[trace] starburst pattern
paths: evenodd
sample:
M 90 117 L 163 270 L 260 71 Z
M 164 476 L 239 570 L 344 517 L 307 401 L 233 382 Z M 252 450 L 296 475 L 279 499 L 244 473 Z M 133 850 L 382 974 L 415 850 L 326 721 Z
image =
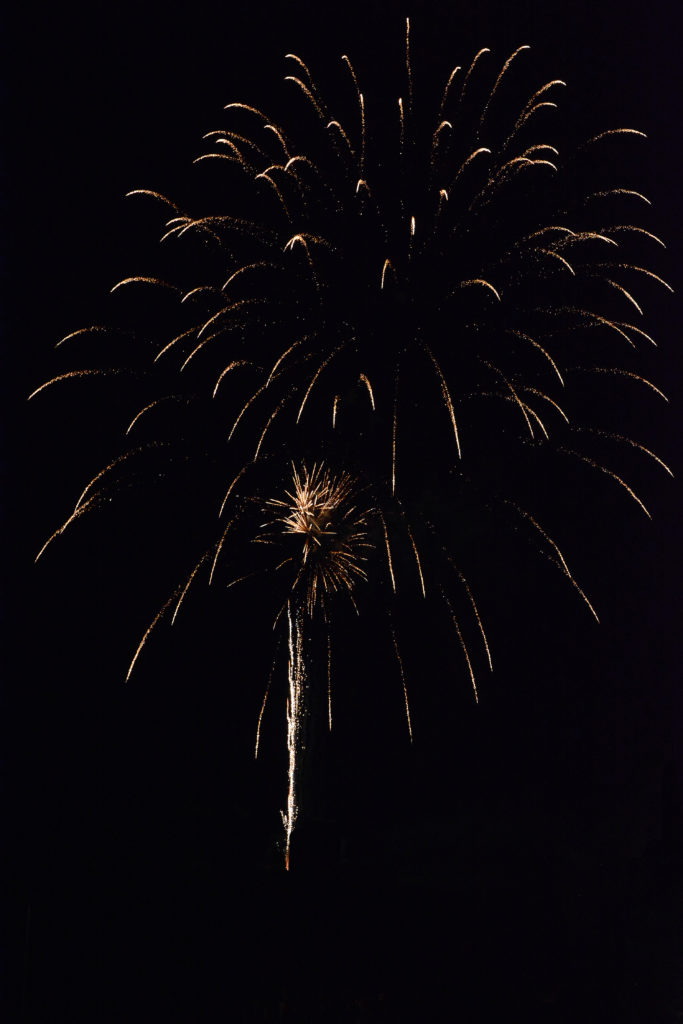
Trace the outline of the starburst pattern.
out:
M 292 591 L 303 585 L 307 614 L 312 617 L 317 603 L 325 608 L 325 596 L 344 591 L 353 603 L 353 589 L 358 581 L 367 577 L 363 565 L 371 545 L 367 533 L 369 511 L 359 510 L 356 504 L 358 497 L 351 474 L 343 473 L 336 476 L 322 466 L 314 465 L 309 473 L 304 464 L 301 472 L 293 465 L 293 491 L 286 491 L 286 499 L 270 499 L 267 506 L 277 514 L 274 525 L 281 534 L 298 537 L 302 543 L 298 567 Z
M 189 210 L 152 189 L 129 192 L 168 211 L 160 236 L 170 255 L 169 273 L 128 275 L 110 290 L 139 312 L 163 311 L 149 337 L 148 362 L 135 384 L 146 392 L 125 425 L 137 442 L 91 478 L 70 514 L 41 550 L 110 494 L 143 457 L 171 457 L 164 473 L 195 462 L 215 483 L 218 527 L 209 526 L 210 543 L 143 635 L 130 670 L 167 609 L 174 619 L 192 584 L 206 571 L 212 584 L 228 553 L 239 547 L 247 564 L 229 586 L 265 573 L 284 584 L 278 621 L 287 619 L 289 792 L 285 821 L 287 858 L 296 814 L 295 775 L 306 689 L 305 637 L 318 609 L 328 629 L 336 595 L 355 601 L 356 587 L 382 563 L 388 603 L 411 584 L 452 622 L 475 699 L 479 698 L 471 630 L 489 669 L 493 664 L 481 614 L 459 561 L 471 555 L 422 498 L 426 479 L 469 519 L 493 508 L 552 562 L 597 619 L 592 603 L 570 570 L 566 556 L 527 502 L 548 465 L 571 464 L 606 480 L 650 515 L 631 483 L 609 463 L 611 449 L 630 448 L 671 472 L 650 447 L 620 431 L 617 386 L 642 388 L 648 399 L 667 396 L 639 371 L 639 349 L 655 341 L 642 327 L 648 298 L 670 285 L 642 262 L 664 246 L 657 233 L 633 221 L 649 201 L 629 179 L 608 183 L 595 174 L 595 153 L 642 143 L 642 131 L 622 127 L 601 132 L 565 154 L 551 125 L 564 82 L 553 78 L 520 97 L 510 68 L 529 56 L 521 45 L 493 72 L 487 47 L 451 71 L 434 106 L 421 105 L 412 70 L 410 26 L 407 22 L 402 86 L 393 112 L 375 110 L 348 55 L 342 57 L 337 93 L 329 100 L 300 56 L 287 54 L 291 117 L 280 124 L 251 103 L 228 102 L 223 126 L 204 135 L 207 148 L 196 160 L 219 211 Z M 69 369 L 36 388 L 31 397 L 83 377 L 108 380 L 121 370 L 108 365 Z M 102 325 L 73 331 L 57 344 L 85 350 L 108 331 Z M 137 435 L 165 420 L 181 424 L 182 444 L 156 436 L 142 445 Z M 589 424 L 582 411 L 586 380 L 609 385 L 600 392 Z M 411 739 L 413 733 L 404 663 L 391 628 Z M 264 567 L 253 554 L 257 544 L 278 556 Z M 286 464 L 293 466 L 290 485 L 282 483 Z M 412 584 L 401 577 L 413 562 Z

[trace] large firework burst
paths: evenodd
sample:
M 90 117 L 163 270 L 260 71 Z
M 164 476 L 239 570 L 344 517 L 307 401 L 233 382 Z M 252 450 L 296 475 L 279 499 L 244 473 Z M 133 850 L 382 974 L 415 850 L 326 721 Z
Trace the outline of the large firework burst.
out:
M 153 190 L 130 192 L 166 208 L 161 240 L 171 250 L 168 275 L 133 274 L 111 288 L 119 299 L 129 295 L 131 318 L 144 317 L 148 360 L 134 387 L 142 397 L 125 436 L 147 429 L 151 439 L 124 450 L 87 483 L 72 512 L 49 540 L 98 504 L 145 458 L 168 459 L 164 472 L 195 470 L 216 497 L 206 550 L 143 635 L 130 669 L 165 610 L 176 614 L 192 583 L 205 568 L 210 582 L 238 543 L 248 563 L 257 545 L 295 541 L 299 548 L 274 564 L 247 566 L 243 575 L 294 569 L 284 588 L 279 621 L 285 622 L 289 647 L 288 739 L 290 756 L 287 851 L 296 814 L 293 783 L 305 688 L 304 625 L 338 591 L 352 598 L 373 550 L 391 596 L 399 590 L 391 546 L 404 548 L 415 568 L 409 585 L 434 598 L 455 628 L 475 695 L 475 659 L 467 644 L 467 616 L 489 668 L 491 655 L 477 605 L 461 564 L 477 561 L 438 520 L 439 507 L 424 497 L 437 488 L 449 506 L 479 516 L 485 509 L 521 528 L 594 611 L 560 549 L 526 500 L 534 482 L 555 465 L 571 464 L 604 474 L 649 516 L 643 501 L 610 462 L 609 446 L 631 447 L 671 472 L 648 447 L 620 432 L 617 383 L 665 396 L 639 372 L 638 349 L 654 342 L 642 326 L 643 310 L 632 283 L 672 290 L 639 254 L 664 244 L 630 212 L 649 203 L 631 181 L 604 182 L 594 163 L 595 148 L 639 142 L 644 133 L 627 127 L 603 131 L 566 156 L 548 133 L 562 80 L 545 81 L 520 100 L 508 71 L 529 47 L 520 47 L 493 73 L 486 72 L 491 53 L 481 48 L 467 66 L 453 68 L 433 109 L 425 113 L 416 102 L 407 25 L 403 91 L 392 110 L 375 112 L 347 55 L 333 108 L 302 59 L 289 53 L 292 117 L 281 123 L 242 101 L 226 105 L 224 126 L 205 134 L 207 150 L 195 160 L 205 173 L 202 208 L 193 212 Z M 610 386 L 598 396 L 599 421 L 582 418 L 587 375 Z M 67 370 L 36 389 L 35 396 L 53 383 L 114 372 L 109 365 Z M 58 343 L 79 346 L 108 329 L 98 326 L 75 331 Z M 392 633 L 411 728 L 404 672 L 396 636 Z M 292 459 L 296 464 L 290 484 L 283 483 Z M 309 473 L 302 458 L 320 460 Z

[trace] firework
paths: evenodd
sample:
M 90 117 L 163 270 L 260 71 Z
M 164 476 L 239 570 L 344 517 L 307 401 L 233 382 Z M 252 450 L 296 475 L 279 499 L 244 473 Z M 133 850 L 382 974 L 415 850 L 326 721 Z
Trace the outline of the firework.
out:
M 206 150 L 194 161 L 210 185 L 221 182 L 219 211 L 189 210 L 151 189 L 134 189 L 129 196 L 153 202 L 162 213 L 161 238 L 179 268 L 186 256 L 193 271 L 172 279 L 137 273 L 113 285 L 116 300 L 157 291 L 170 311 L 150 334 L 144 399 L 126 424 L 137 443 L 93 476 L 54 538 L 100 503 L 144 452 L 177 456 L 171 470 L 195 461 L 216 492 L 203 552 L 145 633 L 131 664 L 133 668 L 154 626 L 168 609 L 175 617 L 193 582 L 207 570 L 210 584 L 238 549 L 246 563 L 229 585 L 269 573 L 282 590 L 276 625 L 288 647 L 286 861 L 297 814 L 296 775 L 310 674 L 306 661 L 306 630 L 324 627 L 328 634 L 328 719 L 332 722 L 329 634 L 336 597 L 351 600 L 369 572 L 382 577 L 388 606 L 412 587 L 421 599 L 436 602 L 455 632 L 475 699 L 479 699 L 472 633 L 489 670 L 493 661 L 479 608 L 460 564 L 477 562 L 448 526 L 446 515 L 422 501 L 426 476 L 448 506 L 473 517 L 493 507 L 549 559 L 598 618 L 554 539 L 527 505 L 525 481 L 543 476 L 548 460 L 598 471 L 650 515 L 638 494 L 594 449 L 600 438 L 645 455 L 671 473 L 651 448 L 619 431 L 618 383 L 664 400 L 661 388 L 638 372 L 639 348 L 654 342 L 642 327 L 645 304 L 634 288 L 672 290 L 662 277 L 641 264 L 664 245 L 656 234 L 633 221 L 649 200 L 630 182 L 593 180 L 595 147 L 642 145 L 643 132 L 623 127 L 598 133 L 575 152 L 563 153 L 552 120 L 564 82 L 553 78 L 520 97 L 511 66 L 530 58 L 522 45 L 498 68 L 486 47 L 444 76 L 445 86 L 431 108 L 419 105 L 408 25 L 394 111 L 375 109 L 349 57 L 343 54 L 332 101 L 298 55 L 287 54 L 290 118 L 280 123 L 249 103 L 228 102 L 222 126 L 205 134 Z M 582 386 L 588 379 L 607 385 L 598 402 L 599 423 L 582 421 Z M 36 397 L 52 384 L 121 372 L 108 365 L 71 368 L 34 390 Z M 138 443 L 170 409 L 183 443 L 160 436 Z M 391 633 L 411 736 L 408 675 L 392 625 Z M 84 346 L 108 329 L 100 326 L 73 331 L 57 344 Z M 258 719 L 257 747 L 270 681 Z M 262 565 L 257 548 L 277 557 Z
M 361 511 L 356 507 L 357 495 L 354 490 L 354 480 L 347 472 L 334 477 L 329 471 L 315 464 L 310 472 L 304 467 L 300 473 L 293 465 L 293 492 L 287 492 L 285 499 L 271 499 L 267 504 L 277 513 L 273 527 L 285 535 L 301 539 L 299 563 L 292 591 L 303 585 L 307 613 L 311 617 L 318 602 L 324 607 L 325 597 L 342 590 L 353 601 L 353 589 L 358 580 L 367 578 L 362 565 L 366 558 L 365 553 L 371 546 L 367 538 L 368 511 Z
M 250 481 L 246 497 L 240 497 L 236 486 L 256 464 L 246 464 L 231 483 L 221 505 L 223 510 L 235 491 L 233 512 L 218 541 L 205 551 L 184 582 L 180 584 L 145 631 L 128 670 L 128 679 L 152 632 L 168 610 L 173 625 L 187 593 L 203 567 L 210 565 L 208 583 L 214 582 L 228 538 L 232 538 L 231 553 L 250 570 L 228 580 L 228 588 L 257 577 L 266 580 L 269 590 L 281 598 L 271 626 L 279 637 L 257 723 L 255 757 L 259 752 L 261 726 L 282 639 L 286 645 L 288 691 L 286 701 L 288 768 L 287 808 L 281 812 L 285 833 L 285 862 L 289 869 L 291 838 L 299 811 L 300 760 L 308 708 L 307 636 L 319 627 L 327 633 L 327 672 L 328 722 L 331 730 L 331 639 L 337 601 L 347 599 L 358 614 L 354 592 L 367 579 L 366 564 L 374 546 L 369 536 L 379 512 L 369 503 L 367 491 L 350 472 L 333 473 L 322 464 L 314 464 L 310 470 L 303 464 L 292 463 L 288 482 L 282 482 L 282 497 L 267 497 L 263 487 L 271 483 L 273 472 L 269 465 L 264 482 Z M 97 495 L 84 501 L 93 480 L 79 500 L 74 517 L 84 513 Z
M 367 578 L 363 564 L 371 547 L 368 530 L 374 509 L 359 506 L 360 495 L 357 481 L 348 472 L 334 475 L 322 466 L 314 464 L 310 472 L 304 464 L 301 470 L 292 464 L 292 489 L 286 492 L 285 497 L 268 499 L 265 510 L 273 516 L 257 539 L 277 548 L 285 541 L 295 542 L 296 550 L 277 564 L 276 570 L 291 568 L 293 577 L 286 601 L 288 629 L 288 674 L 289 690 L 287 700 L 288 791 L 287 810 L 282 812 L 285 835 L 285 864 L 289 870 L 291 837 L 298 811 L 297 789 L 304 720 L 307 715 L 305 645 L 306 616 L 311 620 L 319 609 L 328 627 L 328 721 L 331 730 L 330 624 L 329 604 L 337 595 L 346 595 L 357 611 L 353 593 L 357 584 Z M 267 690 L 259 721 L 259 729 L 267 694 Z

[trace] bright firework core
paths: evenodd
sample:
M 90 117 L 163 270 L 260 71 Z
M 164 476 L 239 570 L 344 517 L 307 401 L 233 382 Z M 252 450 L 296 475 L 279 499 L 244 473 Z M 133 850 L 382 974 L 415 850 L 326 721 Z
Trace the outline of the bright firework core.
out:
M 293 561 L 298 567 L 292 588 L 294 592 L 303 587 L 307 612 L 311 616 L 318 601 L 324 610 L 326 596 L 345 591 L 353 603 L 353 590 L 358 580 L 367 578 L 363 565 L 367 550 L 372 546 L 367 538 L 368 519 L 371 511 L 357 506 L 359 491 L 356 479 L 350 473 L 344 472 L 334 475 L 322 465 L 314 464 L 310 472 L 304 463 L 300 469 L 292 464 L 293 485 L 284 500 L 272 499 L 266 504 L 279 512 L 274 522 L 281 534 L 300 537 L 302 541 L 301 555 L 286 559 L 283 565 Z

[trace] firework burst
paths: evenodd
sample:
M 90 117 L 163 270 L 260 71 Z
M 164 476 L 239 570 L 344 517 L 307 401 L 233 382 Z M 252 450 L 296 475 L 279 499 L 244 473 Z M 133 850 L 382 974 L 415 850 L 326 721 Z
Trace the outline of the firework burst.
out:
M 217 208 L 191 211 L 151 189 L 136 189 L 128 194 L 166 211 L 160 236 L 169 256 L 169 274 L 127 276 L 110 290 L 146 319 L 147 359 L 134 385 L 143 392 L 125 426 L 136 443 L 92 477 L 54 538 L 100 503 L 145 456 L 165 457 L 164 474 L 193 466 L 215 494 L 205 550 L 144 634 L 130 670 L 164 612 L 176 615 L 193 582 L 207 571 L 210 584 L 238 547 L 248 563 L 232 584 L 264 572 L 279 582 L 290 570 L 276 622 L 287 622 L 289 793 L 285 822 L 287 859 L 296 815 L 295 778 L 306 692 L 305 633 L 318 611 L 329 628 L 334 596 L 350 598 L 369 570 L 384 575 L 388 603 L 411 585 L 452 623 L 476 700 L 479 694 L 471 632 L 489 669 L 493 660 L 479 609 L 461 565 L 476 566 L 476 557 L 423 496 L 431 489 L 469 521 L 491 509 L 551 561 L 597 619 L 595 611 L 555 540 L 526 505 L 549 465 L 571 465 L 605 479 L 650 515 L 632 485 L 608 463 L 617 446 L 636 451 L 670 471 L 650 447 L 621 433 L 617 386 L 642 387 L 649 400 L 666 398 L 659 387 L 640 373 L 639 350 L 655 342 L 644 329 L 644 299 L 670 286 L 643 262 L 664 246 L 656 233 L 634 222 L 650 201 L 628 179 L 607 183 L 595 174 L 595 148 L 642 144 L 643 133 L 629 127 L 605 130 L 565 155 L 551 126 L 564 81 L 540 82 L 520 99 L 510 67 L 529 57 L 522 45 L 496 70 L 487 48 L 450 72 L 431 109 L 417 103 L 407 23 L 405 54 L 394 110 L 375 111 L 348 56 L 342 56 L 337 94 L 329 101 L 300 56 L 287 54 L 291 118 L 280 123 L 249 103 L 228 102 L 222 127 L 205 133 L 206 150 L 195 161 Z M 109 378 L 120 370 L 106 365 L 71 368 L 36 388 L 31 398 L 81 377 Z M 73 331 L 58 344 L 88 352 L 108 329 L 100 326 Z M 396 633 L 390 628 L 412 737 L 406 676 Z M 587 380 L 603 385 L 588 425 L 584 411 Z M 273 564 L 257 565 L 256 544 L 279 553 Z M 169 421 L 177 429 L 171 441 L 158 435 Z M 294 458 L 291 482 L 283 485 L 284 468 Z M 314 451 L 311 471 L 299 458 Z
M 301 472 L 293 465 L 293 492 L 287 491 L 285 499 L 270 499 L 268 505 L 276 514 L 274 526 L 282 535 L 295 537 L 301 541 L 299 564 L 292 590 L 304 587 L 306 612 L 312 617 L 317 603 L 325 610 L 325 597 L 343 591 L 353 603 L 353 589 L 358 581 L 367 578 L 363 565 L 370 546 L 367 530 L 369 511 L 360 511 L 355 503 L 358 497 L 351 474 L 343 473 L 335 476 L 328 470 L 315 464 L 309 473 L 304 464 Z

